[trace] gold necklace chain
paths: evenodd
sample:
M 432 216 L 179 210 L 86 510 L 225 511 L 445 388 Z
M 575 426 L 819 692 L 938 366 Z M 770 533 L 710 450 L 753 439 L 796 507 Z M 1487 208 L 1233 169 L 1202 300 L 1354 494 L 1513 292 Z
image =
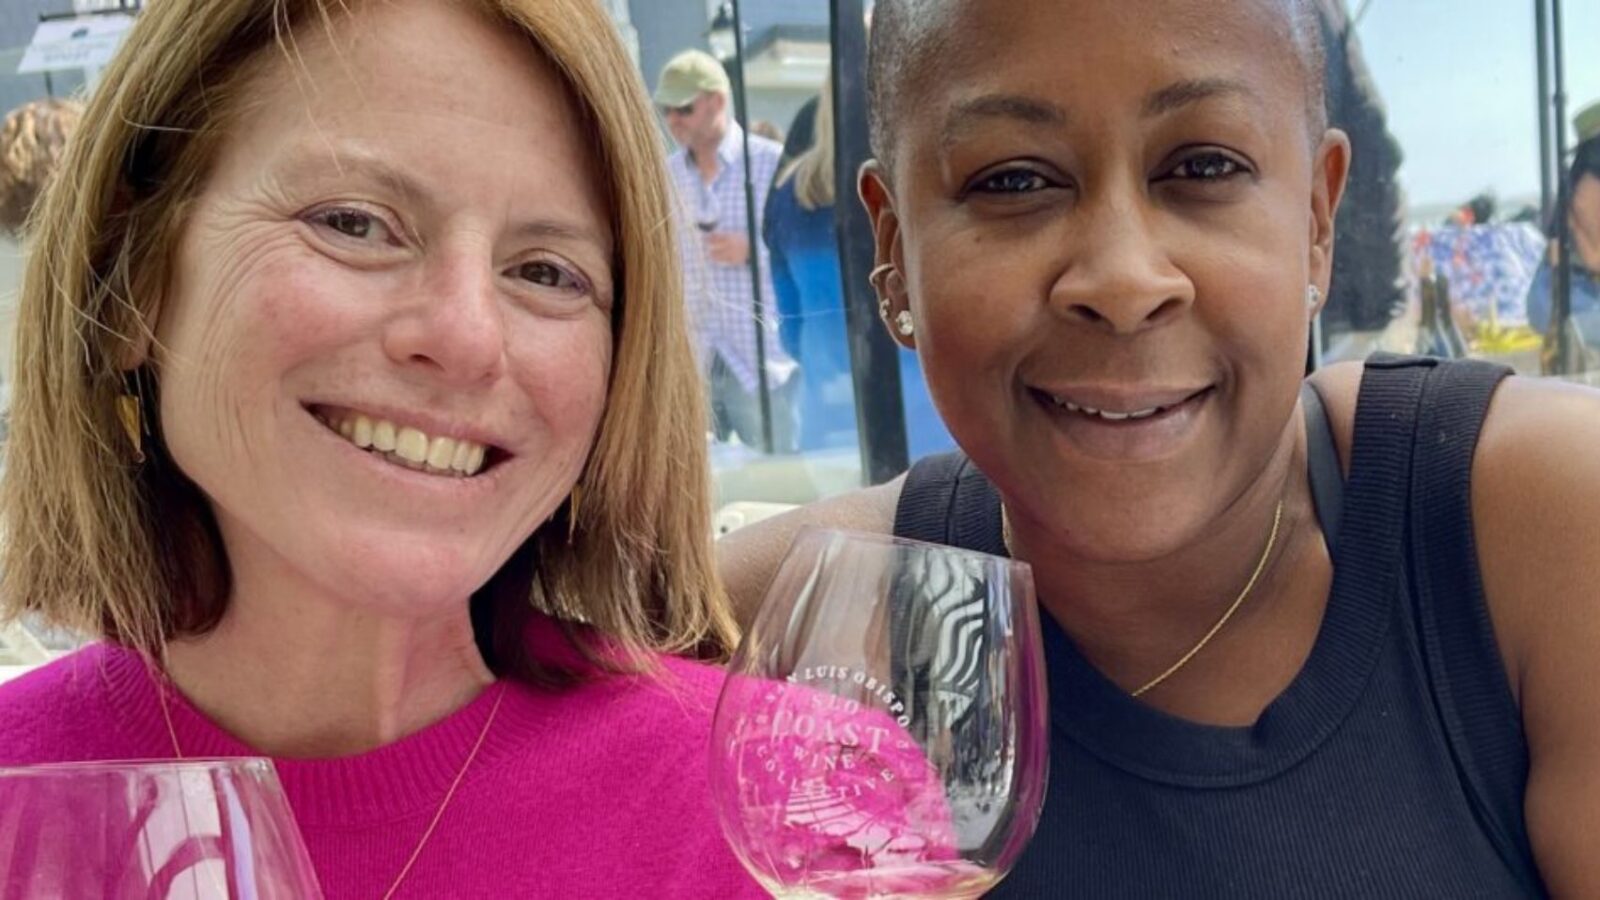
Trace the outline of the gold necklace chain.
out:
M 452 781 L 420 840 L 397 876 L 383 896 L 383 900 L 390 900 L 406 878 L 436 829 L 460 784 L 479 752 L 498 713 L 506 691 L 506 685 L 502 683 L 492 708 L 466 759 Z M 171 739 L 175 756 L 180 760 L 185 758 L 174 727 L 166 695 L 167 688 L 165 683 L 158 681 L 157 688 L 164 719 Z
M 1165 671 L 1132 692 L 1130 696 L 1139 697 L 1164 682 L 1194 658 L 1226 624 L 1250 594 L 1265 570 L 1279 534 L 1284 505 L 1284 501 L 1280 499 L 1277 504 L 1268 541 L 1249 579 L 1234 601 L 1204 636 Z M 1014 557 L 1012 531 L 1008 512 L 1002 502 L 1001 509 L 1003 542 L 1008 554 Z

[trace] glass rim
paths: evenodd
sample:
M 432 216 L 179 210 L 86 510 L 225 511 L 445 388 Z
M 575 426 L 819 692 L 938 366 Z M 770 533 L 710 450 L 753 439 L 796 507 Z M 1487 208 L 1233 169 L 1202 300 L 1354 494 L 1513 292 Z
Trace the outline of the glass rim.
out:
M 799 529 L 791 543 L 791 548 L 809 535 L 836 535 L 867 542 L 890 546 L 903 546 L 935 552 L 975 557 L 981 560 L 991 560 L 1005 565 L 1017 567 L 1031 574 L 1031 564 L 1013 557 L 989 553 L 985 551 L 911 538 L 889 533 L 872 532 L 814 524 L 806 524 Z
M 154 773 L 225 769 L 242 771 L 265 770 L 277 774 L 271 758 L 256 756 L 241 757 L 188 757 L 181 759 L 139 759 L 66 761 L 21 765 L 0 765 L 0 778 L 20 776 L 40 777 L 84 773 Z

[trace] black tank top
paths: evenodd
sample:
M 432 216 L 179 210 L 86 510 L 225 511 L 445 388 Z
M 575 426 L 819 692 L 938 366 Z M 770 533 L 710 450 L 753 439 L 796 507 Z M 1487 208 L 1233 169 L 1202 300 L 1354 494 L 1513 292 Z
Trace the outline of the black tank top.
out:
M 1473 540 L 1469 488 L 1472 456 L 1489 399 L 1506 370 L 1481 363 L 1380 356 L 1368 362 L 1360 391 L 1349 481 L 1343 484 L 1320 405 L 1309 415 L 1312 490 L 1335 566 L 1332 590 L 1315 644 L 1301 672 L 1249 728 L 1203 725 L 1164 714 L 1132 698 L 1091 666 L 1049 616 L 1043 616 L 1052 723 L 1051 769 L 1046 803 L 1036 836 L 1013 871 L 989 897 L 1428 897 L 1451 898 L 1544 896 L 1521 812 L 1528 768 L 1525 740 L 1485 605 Z M 898 535 L 1004 555 L 998 495 L 986 478 L 960 453 L 924 459 L 913 467 L 903 487 L 894 528 Z

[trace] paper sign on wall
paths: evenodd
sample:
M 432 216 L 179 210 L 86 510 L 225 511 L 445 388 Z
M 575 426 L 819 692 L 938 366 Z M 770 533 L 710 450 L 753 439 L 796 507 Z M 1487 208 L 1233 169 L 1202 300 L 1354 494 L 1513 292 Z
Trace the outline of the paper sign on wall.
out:
M 104 14 L 41 22 L 38 27 L 17 68 L 19 74 L 104 67 L 134 23 L 134 17 L 126 14 Z

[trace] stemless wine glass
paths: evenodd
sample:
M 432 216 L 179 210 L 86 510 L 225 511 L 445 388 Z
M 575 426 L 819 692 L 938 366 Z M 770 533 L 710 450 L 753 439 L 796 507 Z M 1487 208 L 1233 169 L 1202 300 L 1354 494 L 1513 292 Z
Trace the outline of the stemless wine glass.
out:
M 243 758 L 144 762 L 76 763 L 0 768 L 0 899 L 46 897 L 71 900 L 315 900 L 323 896 L 270 760 Z
M 966 898 L 979 896 L 1004 877 L 1032 835 L 1040 813 L 1048 765 L 1047 708 L 1038 616 L 1029 566 L 1005 558 L 891 537 L 811 529 L 802 532 L 784 560 L 755 622 L 731 662 L 713 726 L 711 786 L 721 825 L 737 856 L 770 893 L 779 898 Z

